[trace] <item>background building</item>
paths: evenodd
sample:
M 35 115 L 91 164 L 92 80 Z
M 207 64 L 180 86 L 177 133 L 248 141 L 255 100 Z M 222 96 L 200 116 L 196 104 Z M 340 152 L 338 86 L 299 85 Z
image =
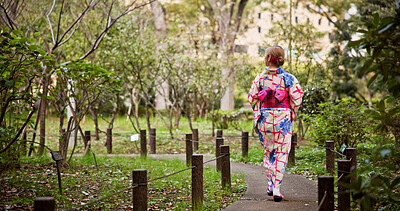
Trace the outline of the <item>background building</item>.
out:
M 270 2 L 263 2 L 261 5 L 251 9 L 250 13 L 250 17 L 253 21 L 245 27 L 245 32 L 237 37 L 236 43 L 237 45 L 235 51 L 238 52 L 248 53 L 251 57 L 258 57 L 263 56 L 265 48 L 272 44 L 278 44 L 284 47 L 288 55 L 289 40 L 283 40 L 279 43 L 274 42 L 274 37 L 270 36 L 270 29 L 273 27 L 277 27 L 277 23 L 282 23 L 289 26 L 290 2 L 289 0 L 279 1 L 275 4 Z M 321 32 L 325 35 L 314 43 L 314 44 L 322 50 L 319 53 L 315 55 L 315 58 L 324 58 L 332 47 L 329 38 L 334 27 L 333 23 L 332 23 L 321 14 L 323 8 L 304 2 L 293 1 L 292 12 L 292 22 L 293 26 L 300 24 L 310 24 L 315 27 L 317 32 Z M 296 42 L 296 37 L 294 37 L 291 42 Z M 330 8 L 324 8 L 325 12 Z M 286 30 L 290 30 L 288 26 Z

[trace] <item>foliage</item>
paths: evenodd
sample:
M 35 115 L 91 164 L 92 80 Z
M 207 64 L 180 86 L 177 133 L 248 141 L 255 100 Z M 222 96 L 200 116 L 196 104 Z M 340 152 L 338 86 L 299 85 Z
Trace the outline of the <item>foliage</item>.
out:
M 313 178 L 315 180 L 319 175 L 323 175 L 327 174 L 326 169 L 326 157 L 325 155 L 326 153 L 324 149 L 318 148 L 314 146 L 307 146 L 304 145 L 297 147 L 295 152 L 296 160 L 295 165 L 291 166 L 289 164 L 288 168 L 292 174 L 300 174 L 305 176 L 309 178 Z
M 400 80 L 399 76 L 400 60 L 398 56 L 400 53 L 398 46 L 400 45 L 400 1 L 396 1 L 370 1 L 371 8 L 366 8 L 360 5 L 360 10 L 363 16 L 359 16 L 359 22 L 357 31 L 360 35 L 359 39 L 355 39 L 348 43 L 348 47 L 356 51 L 361 59 L 363 65 L 359 73 L 360 76 L 369 76 L 368 87 L 377 86 L 381 90 L 388 91 L 390 97 L 386 98 L 387 102 L 391 103 L 400 99 Z M 396 139 L 396 145 L 400 147 L 400 129 L 398 126 L 400 111 L 398 104 L 390 108 L 385 108 L 385 102 L 382 100 L 374 106 L 374 110 L 370 110 L 371 117 L 379 123 L 376 128 L 379 132 L 384 133 L 389 132 L 393 133 Z
M 219 109 L 215 115 L 215 120 L 216 128 L 221 129 L 227 129 L 231 127 L 237 129 L 241 128 L 240 127 L 239 122 L 241 120 L 249 120 L 247 119 L 253 116 L 253 111 L 239 109 L 241 110 L 226 111 L 220 110 Z
M 147 169 L 148 178 L 153 179 L 186 168 L 186 164 L 179 160 L 160 160 L 119 157 L 97 157 L 98 169 L 93 164 L 93 160 L 90 156 L 76 158 L 71 162 L 71 166 L 62 170 L 63 196 L 58 195 L 57 171 L 52 161 L 44 156 L 35 158 L 24 159 L 23 168 L 8 172 L 2 172 L 0 182 L 1 202 L 0 209 L 10 209 L 24 206 L 32 207 L 35 197 L 46 195 L 54 196 L 56 200 L 57 209 L 68 209 L 113 193 L 132 185 L 132 169 Z M 148 204 L 150 209 L 191 209 L 191 171 L 188 170 L 164 179 L 152 181 L 148 186 Z M 217 210 L 225 207 L 244 194 L 245 188 L 244 177 L 232 174 L 232 193 L 221 191 L 220 174 L 212 167 L 204 166 L 204 210 Z M 84 210 L 103 209 L 132 209 L 132 192 L 128 190 L 89 206 L 83 206 Z
M 399 153 L 400 152 L 393 147 L 379 146 L 372 150 L 372 153 L 369 158 L 364 161 L 357 170 L 357 182 L 348 185 L 352 194 L 353 201 L 360 206 L 361 210 L 375 210 L 378 208 L 384 210 L 398 210 L 400 207 L 400 177 L 397 173 L 400 167 Z
M 398 101 L 393 104 L 389 104 L 385 103 L 385 100 L 381 100 L 381 101 L 377 103 L 375 107 L 371 109 L 368 109 L 366 112 L 371 118 L 375 120 L 376 124 L 374 130 L 378 133 L 385 135 L 386 134 L 391 133 L 394 135 L 397 148 L 398 147 L 400 147 L 400 105 Z M 386 98 L 389 103 L 393 98 L 387 97 L 389 98 Z
M 81 120 L 83 119 L 95 102 L 99 101 L 100 98 L 108 93 L 113 92 L 118 93 L 119 89 L 119 80 L 114 72 L 98 67 L 97 65 L 80 60 L 76 60 L 69 63 L 58 68 L 55 72 L 58 76 L 56 85 L 51 90 L 52 94 L 54 96 L 54 103 L 57 103 L 60 114 L 60 118 L 63 120 L 64 111 L 67 106 L 71 109 L 73 115 L 73 119 L 68 119 L 67 121 L 66 134 L 69 134 L 75 130 L 77 125 L 80 125 Z M 68 142 L 62 143 L 66 140 L 60 140 L 60 149 L 65 148 L 62 151 L 65 159 L 68 146 Z M 61 121 L 59 131 L 63 128 L 63 122 Z
M 399 72 L 400 66 L 400 60 L 398 56 L 400 53 L 398 46 L 400 45 L 400 1 L 396 0 L 394 4 L 393 0 L 382 8 L 386 7 L 389 9 L 385 12 L 380 10 L 366 12 L 370 16 L 360 17 L 361 21 L 357 32 L 361 34 L 361 38 L 353 41 L 348 44 L 349 47 L 353 47 L 362 55 L 363 66 L 360 72 L 362 76 L 372 73 L 368 83 L 370 86 L 374 81 L 382 87 L 386 88 L 392 96 L 399 98 L 400 94 L 398 91 L 400 88 Z
M 249 149 L 248 153 L 248 157 L 243 158 L 241 151 L 238 153 L 231 153 L 231 157 L 234 161 L 239 162 L 243 162 L 252 164 L 260 166 L 264 165 L 263 164 L 263 153 L 264 153 L 261 145 L 260 145 L 258 140 L 257 140 L 258 142 L 256 147 Z
M 39 80 L 42 78 L 43 74 L 41 70 L 41 65 L 51 65 L 54 57 L 46 56 L 46 51 L 42 50 L 36 43 L 36 39 L 23 36 L 21 30 L 15 30 L 11 31 L 7 28 L 1 28 L 0 43 L 0 68 L 1 72 L 0 79 L 0 97 L 1 101 L 0 120 L 0 133 L 2 134 L 0 138 L 0 149 L 6 149 L 5 146 L 10 144 L 18 138 L 19 132 L 23 129 L 23 125 L 29 122 L 31 115 L 27 115 L 28 113 L 33 114 L 34 108 L 34 104 L 38 101 L 37 95 L 43 97 L 40 92 Z M 14 145 L 11 150 L 7 150 L 7 155 L 2 154 L 0 164 L 7 166 L 6 162 L 16 160 L 8 158 L 12 157 L 18 160 L 18 153 Z
M 302 104 L 300 108 L 301 113 L 308 115 L 313 115 L 311 114 L 319 113 L 322 109 L 319 105 L 319 104 L 327 102 L 330 96 L 329 92 L 328 92 L 327 88 L 319 86 L 307 86 L 303 89 L 304 93 Z
M 336 149 L 339 150 L 344 143 L 348 147 L 355 147 L 359 143 L 364 142 L 367 138 L 369 122 L 365 114 L 365 110 L 363 105 L 360 106 L 346 102 L 339 102 L 335 104 L 327 103 L 321 105 L 321 112 L 313 115 L 305 115 L 305 121 L 309 121 L 311 124 L 311 129 L 307 135 L 308 138 L 310 138 L 319 145 L 324 145 L 325 141 L 334 141 Z

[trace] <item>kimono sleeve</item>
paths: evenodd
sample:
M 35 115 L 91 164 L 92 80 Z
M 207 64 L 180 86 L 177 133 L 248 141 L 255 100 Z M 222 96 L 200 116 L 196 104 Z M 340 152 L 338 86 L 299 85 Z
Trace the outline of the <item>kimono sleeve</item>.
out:
M 253 82 L 248 95 L 248 99 L 252 107 L 254 115 L 253 118 L 253 126 L 256 132 L 258 133 L 257 122 L 260 116 L 261 116 L 259 99 L 258 95 L 259 91 L 259 80 L 260 76 L 257 76 Z
M 253 111 L 259 110 L 259 108 L 258 104 L 259 100 L 258 96 L 259 90 L 258 83 L 259 85 L 259 76 L 257 76 L 253 82 L 253 83 L 251 87 L 249 92 L 248 99 L 252 107 Z
M 297 114 L 299 110 L 299 108 L 302 102 L 302 100 L 304 93 L 302 90 L 301 86 L 299 84 L 298 80 L 293 76 L 291 76 L 292 81 L 291 86 L 287 87 L 289 88 L 290 104 L 291 109 L 293 112 L 294 118 L 297 117 Z

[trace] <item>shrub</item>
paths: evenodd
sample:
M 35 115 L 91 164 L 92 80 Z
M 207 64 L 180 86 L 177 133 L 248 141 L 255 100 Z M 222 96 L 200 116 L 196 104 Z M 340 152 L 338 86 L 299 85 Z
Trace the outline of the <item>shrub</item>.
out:
M 223 129 L 227 129 L 230 127 L 237 129 L 240 129 L 239 122 L 241 120 L 246 120 L 251 117 L 253 117 L 253 111 L 249 110 L 241 110 L 225 111 L 219 110 L 219 111 L 215 113 L 215 120 L 216 128 Z
M 336 104 L 319 104 L 322 108 L 319 114 L 305 115 L 305 117 L 311 124 L 311 128 L 307 136 L 320 145 L 323 145 L 327 141 L 335 141 L 335 148 L 338 149 L 344 144 L 350 147 L 355 147 L 359 143 L 364 142 L 367 138 L 367 133 L 369 122 L 364 112 L 364 106 L 359 106 L 346 102 L 340 102 Z
M 318 86 L 306 86 L 304 90 L 304 94 L 301 107 L 300 108 L 301 113 L 306 114 L 314 114 L 319 112 L 322 110 L 320 106 L 318 106 L 319 104 L 327 102 L 330 96 L 329 92 L 328 92 L 327 88 L 322 87 Z

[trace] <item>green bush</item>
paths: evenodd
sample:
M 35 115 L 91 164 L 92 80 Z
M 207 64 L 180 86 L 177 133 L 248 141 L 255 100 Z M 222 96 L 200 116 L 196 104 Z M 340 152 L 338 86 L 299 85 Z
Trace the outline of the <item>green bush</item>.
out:
M 368 137 L 368 129 L 370 125 L 367 116 L 364 112 L 365 108 L 362 106 L 355 105 L 347 102 L 340 102 L 336 104 L 325 103 L 320 105 L 322 109 L 319 114 L 307 115 L 304 116 L 305 120 L 310 122 L 311 128 L 307 135 L 307 137 L 320 145 L 324 145 L 325 141 L 334 141 L 337 151 L 344 144 L 348 147 L 355 147 L 359 143 L 366 141 Z
M 253 111 L 249 110 L 238 110 L 228 111 L 218 110 L 215 114 L 215 120 L 216 128 L 223 129 L 227 129 L 229 128 L 240 129 L 239 121 L 242 120 L 248 120 L 248 118 L 253 117 Z M 211 116 L 211 115 L 212 114 L 208 115 Z
M 322 87 L 318 86 L 306 86 L 304 90 L 304 94 L 301 107 L 300 108 L 301 113 L 306 114 L 314 114 L 319 112 L 323 109 L 319 106 L 319 104 L 327 102 L 330 96 L 329 92 L 328 92 L 327 88 Z
M 357 168 L 357 174 L 358 176 L 356 182 L 349 185 L 347 185 L 352 194 L 353 202 L 353 206 L 357 207 L 360 206 L 361 210 L 387 210 L 399 210 L 400 206 L 400 176 L 398 175 L 400 160 L 400 154 L 393 144 L 388 144 L 384 146 L 379 145 L 370 150 L 368 150 L 370 154 L 367 158 L 363 160 Z

